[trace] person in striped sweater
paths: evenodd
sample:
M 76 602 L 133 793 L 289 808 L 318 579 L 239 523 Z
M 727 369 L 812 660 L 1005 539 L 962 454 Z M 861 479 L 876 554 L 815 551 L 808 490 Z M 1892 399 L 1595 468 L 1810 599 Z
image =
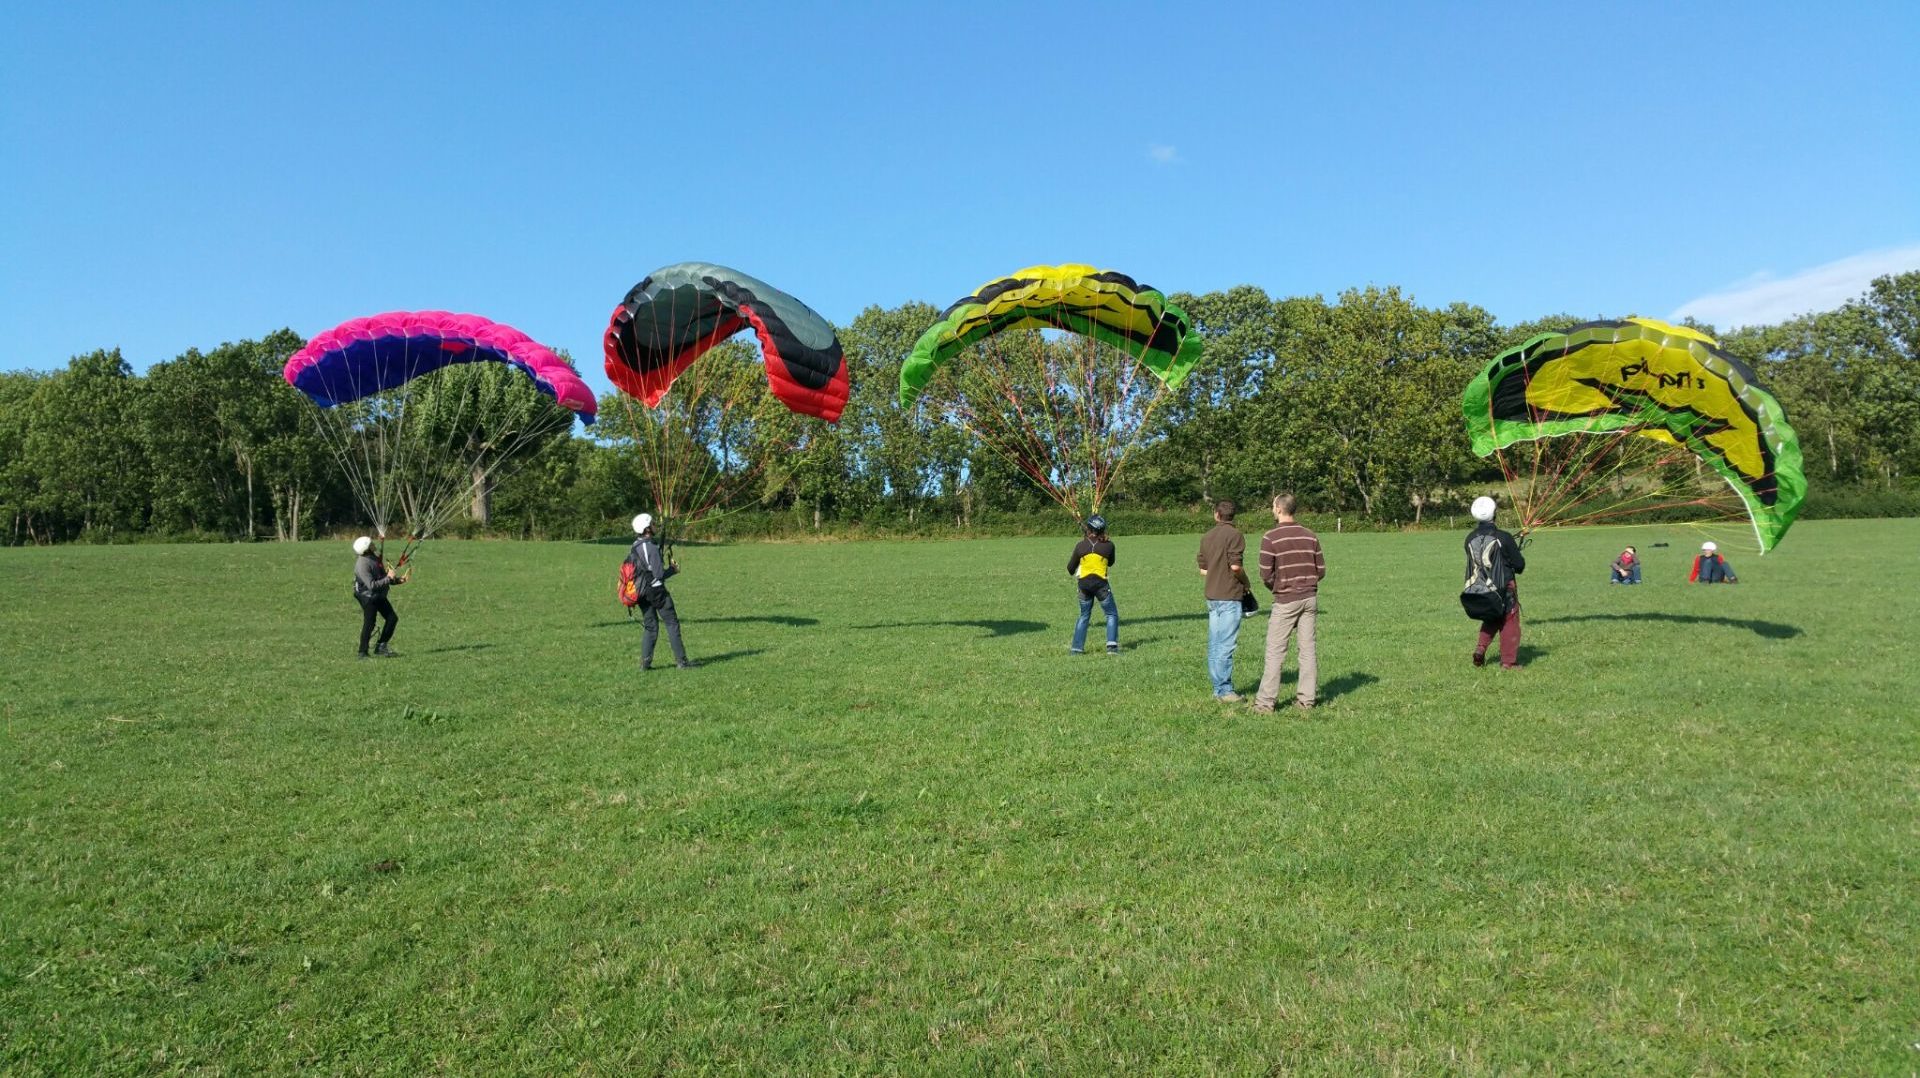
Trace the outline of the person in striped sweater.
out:
M 1294 519 L 1298 499 L 1290 492 L 1277 495 L 1272 502 L 1277 526 L 1264 534 L 1260 544 L 1258 566 L 1262 581 L 1273 594 L 1263 673 L 1252 709 L 1260 713 L 1271 713 L 1276 706 L 1290 638 L 1298 638 L 1299 668 L 1295 697 L 1296 708 L 1305 711 L 1315 706 L 1317 687 L 1316 625 L 1318 608 L 1317 589 L 1327 570 L 1318 537 Z

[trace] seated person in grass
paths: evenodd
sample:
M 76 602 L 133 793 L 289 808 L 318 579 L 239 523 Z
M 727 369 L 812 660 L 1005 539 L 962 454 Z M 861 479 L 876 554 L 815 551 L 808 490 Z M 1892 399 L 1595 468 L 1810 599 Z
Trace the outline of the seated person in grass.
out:
M 1711 541 L 1702 544 L 1701 553 L 1694 559 L 1688 582 L 1697 583 L 1737 583 L 1737 578 L 1730 564 L 1717 553 L 1717 544 Z
M 373 653 L 383 657 L 397 657 L 388 645 L 397 627 L 397 616 L 387 597 L 390 587 L 406 583 L 406 578 L 389 572 L 370 537 L 361 535 L 352 543 L 356 558 L 353 593 L 363 612 L 363 624 L 359 639 L 358 655 L 361 660 L 369 657 L 368 647 L 377 614 L 385 622 Z
M 1637 584 L 1641 582 L 1641 567 L 1634 546 L 1627 546 L 1611 565 L 1610 584 Z
M 1093 606 L 1097 602 L 1105 614 L 1107 654 L 1119 653 L 1117 608 L 1108 577 L 1115 558 L 1115 546 L 1108 536 L 1104 518 L 1096 513 L 1084 521 L 1084 537 L 1074 548 L 1067 565 L 1068 573 L 1077 579 L 1080 610 L 1071 642 L 1071 653 L 1083 654 Z

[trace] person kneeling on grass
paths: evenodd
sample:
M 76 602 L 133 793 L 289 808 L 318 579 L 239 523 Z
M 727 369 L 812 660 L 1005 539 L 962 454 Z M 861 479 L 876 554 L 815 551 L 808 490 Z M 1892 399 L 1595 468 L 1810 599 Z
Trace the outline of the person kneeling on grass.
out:
M 1717 553 L 1717 544 L 1708 540 L 1702 546 L 1700 554 L 1694 559 L 1689 577 L 1689 583 L 1738 583 L 1737 578 L 1730 564 Z
M 665 587 L 665 580 L 679 572 L 678 564 L 665 561 L 653 531 L 651 514 L 641 513 L 631 521 L 637 536 L 627 557 L 635 566 L 634 578 L 638 590 L 643 632 L 640 666 L 642 670 L 651 669 L 653 655 L 658 639 L 660 625 L 664 622 L 676 667 L 686 669 L 698 665 L 688 660 L 681 637 L 680 626 L 673 600 Z
M 1639 584 L 1641 580 L 1641 569 L 1635 548 L 1628 545 L 1612 564 L 1610 578 L 1611 584 Z
M 1116 549 L 1106 532 L 1107 523 L 1097 512 L 1084 522 L 1084 538 L 1075 546 L 1067 565 L 1068 574 L 1077 578 L 1080 609 L 1071 644 L 1072 654 L 1083 654 L 1093 606 L 1097 602 L 1105 614 L 1107 654 L 1114 655 L 1119 653 L 1117 608 L 1109 581 L 1109 573 L 1114 562 Z
M 363 612 L 363 624 L 359 639 L 358 657 L 363 660 L 369 657 L 368 647 L 377 614 L 385 621 L 373 653 L 385 657 L 397 657 L 388 645 L 397 627 L 397 615 L 387 597 L 389 588 L 406 583 L 406 578 L 389 573 L 370 536 L 360 536 L 353 542 L 356 558 L 353 593 Z

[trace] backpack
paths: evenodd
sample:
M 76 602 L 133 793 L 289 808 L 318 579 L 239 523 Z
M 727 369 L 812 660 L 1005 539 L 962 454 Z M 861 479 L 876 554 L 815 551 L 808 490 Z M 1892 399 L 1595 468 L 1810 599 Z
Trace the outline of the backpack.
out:
M 1504 619 L 1508 612 L 1510 603 L 1509 588 L 1511 578 L 1498 536 L 1490 531 L 1470 537 L 1467 543 L 1468 562 L 1466 579 L 1460 598 L 1463 609 L 1469 618 L 1479 621 L 1496 621 Z
M 623 606 L 632 608 L 640 604 L 640 585 L 637 568 L 630 556 L 623 560 L 619 569 L 616 588 L 616 595 Z
M 1109 563 L 1105 557 L 1093 549 L 1081 555 L 1076 572 L 1078 589 L 1084 595 L 1096 599 L 1101 592 L 1110 586 L 1108 578 Z

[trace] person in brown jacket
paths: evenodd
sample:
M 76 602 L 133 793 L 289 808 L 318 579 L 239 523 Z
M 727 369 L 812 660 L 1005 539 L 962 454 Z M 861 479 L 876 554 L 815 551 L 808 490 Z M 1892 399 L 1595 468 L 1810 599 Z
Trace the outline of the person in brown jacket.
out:
M 1276 705 L 1290 638 L 1298 636 L 1299 667 L 1295 699 L 1296 707 L 1304 711 L 1314 706 L 1317 688 L 1317 658 L 1315 634 L 1318 608 L 1317 589 L 1326 572 L 1323 551 L 1315 533 L 1294 521 L 1297 499 L 1292 493 L 1282 493 L 1272 501 L 1277 526 L 1262 537 L 1258 563 L 1261 580 L 1273 594 L 1263 673 L 1253 707 L 1256 712 L 1271 713 Z
M 1215 698 L 1223 702 L 1237 702 L 1243 698 L 1234 690 L 1232 677 L 1237 638 L 1243 613 L 1242 598 L 1251 591 L 1243 566 L 1245 544 L 1244 537 L 1233 524 L 1237 508 L 1231 500 L 1222 500 L 1214 506 L 1215 526 L 1203 535 L 1197 559 L 1198 569 L 1205 578 L 1205 592 L 1209 621 L 1207 661 Z

